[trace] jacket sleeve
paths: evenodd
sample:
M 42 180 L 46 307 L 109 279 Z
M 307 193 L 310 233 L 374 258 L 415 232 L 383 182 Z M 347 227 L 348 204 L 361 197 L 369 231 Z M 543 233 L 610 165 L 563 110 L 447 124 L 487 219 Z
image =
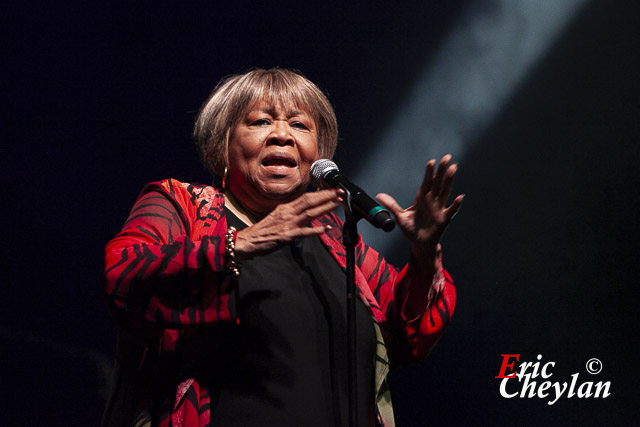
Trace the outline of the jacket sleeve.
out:
M 109 306 L 118 321 L 124 321 L 130 329 L 133 324 L 156 325 L 162 328 L 175 328 L 230 319 L 228 300 L 231 283 L 224 271 L 224 232 L 227 222 L 223 216 L 207 235 L 195 240 L 192 236 L 193 217 L 197 217 L 197 208 L 187 194 L 178 194 L 158 184 L 147 186 L 136 202 L 121 232 L 105 246 L 105 260 L 104 292 Z
M 435 273 L 430 283 L 418 283 L 409 263 L 399 272 L 377 252 L 364 244 L 361 239 L 356 249 L 357 262 L 366 279 L 370 289 L 376 299 L 392 333 L 388 346 L 390 359 L 393 365 L 399 365 L 418 362 L 426 357 L 444 331 L 454 311 L 456 300 L 456 294 L 451 277 L 442 267 L 441 256 L 439 252 Z M 425 308 L 417 317 L 409 317 L 406 309 L 407 301 L 410 296 L 410 289 L 415 286 L 428 286 L 427 299 L 417 304 Z

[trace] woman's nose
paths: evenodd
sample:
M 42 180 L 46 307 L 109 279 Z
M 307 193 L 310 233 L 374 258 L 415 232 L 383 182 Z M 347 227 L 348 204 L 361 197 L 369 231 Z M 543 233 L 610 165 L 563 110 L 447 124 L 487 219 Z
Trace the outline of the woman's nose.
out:
M 273 130 L 269 136 L 269 142 L 273 144 L 284 145 L 293 145 L 293 137 L 289 125 L 286 121 L 276 120 L 274 124 Z

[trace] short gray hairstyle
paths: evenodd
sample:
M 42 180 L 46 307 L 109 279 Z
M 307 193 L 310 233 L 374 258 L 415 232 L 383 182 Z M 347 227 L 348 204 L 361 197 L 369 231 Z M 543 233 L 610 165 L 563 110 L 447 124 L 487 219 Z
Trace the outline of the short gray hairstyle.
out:
M 318 87 L 297 71 L 277 68 L 267 69 L 254 69 L 245 73 L 230 76 L 221 80 L 201 108 L 194 125 L 194 138 L 202 163 L 212 174 L 222 177 L 228 164 L 228 146 L 231 132 L 249 109 L 258 102 L 264 101 L 273 105 L 284 104 L 285 108 L 293 107 L 304 111 L 312 116 L 318 131 L 318 149 L 320 158 L 332 158 L 336 149 L 338 136 L 338 127 L 334 111 L 328 99 Z

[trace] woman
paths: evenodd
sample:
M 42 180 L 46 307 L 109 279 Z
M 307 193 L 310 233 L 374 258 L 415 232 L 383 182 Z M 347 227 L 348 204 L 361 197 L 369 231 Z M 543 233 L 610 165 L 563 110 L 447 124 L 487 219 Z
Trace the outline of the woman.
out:
M 105 247 L 105 296 L 120 328 L 117 355 L 117 384 L 105 414 L 104 425 L 347 425 L 344 247 L 341 242 L 341 221 L 332 212 L 341 202 L 339 190 L 307 191 L 310 165 L 317 159 L 332 157 L 337 141 L 337 121 L 328 100 L 315 85 L 297 73 L 283 69 L 255 70 L 221 81 L 201 110 L 195 126 L 195 138 L 203 164 L 223 181 L 215 187 L 184 183 L 171 179 L 147 185 L 139 197 L 122 231 Z M 424 359 L 444 329 L 455 307 L 455 293 L 449 276 L 441 268 L 439 238 L 462 202 L 462 195 L 446 206 L 456 169 L 447 154 L 436 169 L 435 159 L 427 163 L 425 176 L 412 207 L 403 210 L 390 195 L 378 194 L 379 200 L 393 215 L 412 248 L 410 263 L 399 273 L 361 240 L 357 247 L 356 282 L 360 296 L 355 315 L 358 332 L 358 416 L 360 425 L 393 425 L 393 416 L 386 377 L 390 366 Z

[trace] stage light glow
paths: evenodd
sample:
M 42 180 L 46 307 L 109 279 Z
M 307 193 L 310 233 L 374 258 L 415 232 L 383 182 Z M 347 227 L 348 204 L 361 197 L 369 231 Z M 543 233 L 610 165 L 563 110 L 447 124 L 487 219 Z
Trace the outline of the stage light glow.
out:
M 588 0 L 494 0 L 478 2 L 470 2 L 434 56 L 429 62 L 404 105 L 397 112 L 390 126 L 374 145 L 374 149 L 361 165 L 355 180 L 371 192 L 386 192 L 394 196 L 402 206 L 409 206 L 422 179 L 426 162 L 432 158 L 438 158 L 447 153 L 452 153 L 456 159 L 462 159 L 469 148 L 493 120 L 514 91 L 553 43 L 556 38 Z M 360 227 L 360 231 L 366 241 L 385 254 L 401 239 L 401 233 L 385 234 L 368 227 Z

